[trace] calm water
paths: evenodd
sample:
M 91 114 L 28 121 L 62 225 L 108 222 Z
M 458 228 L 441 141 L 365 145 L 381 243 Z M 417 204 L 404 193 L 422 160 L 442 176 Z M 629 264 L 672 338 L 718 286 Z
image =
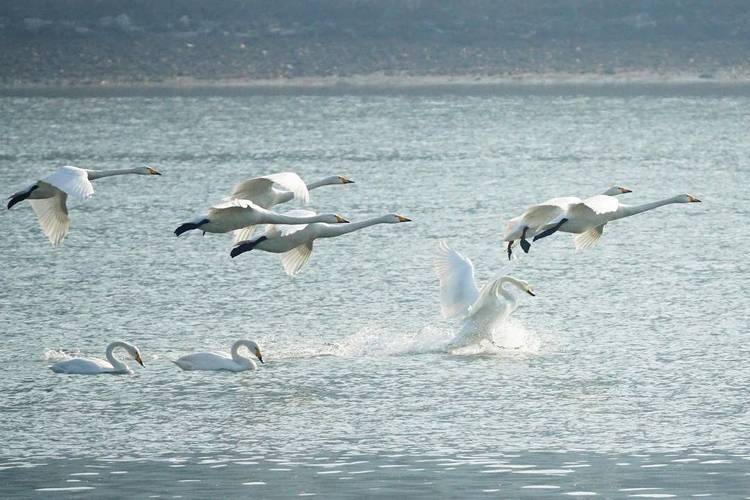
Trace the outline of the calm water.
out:
M 104 169 L 150 164 L 162 169 L 163 177 L 126 176 L 99 180 L 92 200 L 70 203 L 72 229 L 62 248 L 51 249 L 27 203 L 2 214 L 0 301 L 2 328 L 0 395 L 0 497 L 151 496 L 284 498 L 307 494 L 327 498 L 423 497 L 562 498 L 571 496 L 744 498 L 750 490 L 748 319 L 748 209 L 750 94 L 696 96 L 677 92 L 646 95 L 490 95 L 226 96 L 90 98 L 0 98 L 0 184 L 7 195 L 65 164 Z M 576 254 L 568 234 L 541 241 L 509 271 L 533 284 L 538 297 L 525 297 L 504 335 L 522 345 L 518 350 L 466 356 L 442 352 L 458 326 L 441 318 L 432 261 L 441 238 L 474 260 L 480 283 L 508 270 L 500 240 L 505 221 L 529 204 L 557 195 L 590 195 L 616 183 L 632 189 L 626 200 L 637 204 L 690 191 L 705 203 L 673 206 L 610 224 L 598 248 Z M 358 220 L 395 211 L 415 219 L 413 223 L 370 228 L 339 239 L 318 242 L 309 266 L 294 281 L 283 274 L 277 255 L 252 252 L 230 260 L 228 236 L 174 238 L 172 229 L 227 194 L 237 180 L 280 170 L 294 170 L 310 181 L 333 174 L 349 175 L 357 184 L 322 188 L 312 193 L 312 207 Z M 258 372 L 235 374 L 183 373 L 168 361 L 193 350 L 224 350 L 240 336 L 258 341 L 268 362 Z M 139 345 L 146 365 L 132 376 L 60 376 L 47 367 L 68 353 L 102 356 L 106 343 L 119 338 Z

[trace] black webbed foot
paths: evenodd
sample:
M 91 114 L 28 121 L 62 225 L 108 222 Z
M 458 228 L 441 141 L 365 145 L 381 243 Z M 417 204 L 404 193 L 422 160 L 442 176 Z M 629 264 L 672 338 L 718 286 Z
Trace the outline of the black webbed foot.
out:
M 507 246 L 507 250 L 508 260 L 511 260 L 512 254 L 512 249 L 513 241 L 509 241 Z
M 240 244 L 234 247 L 230 252 L 231 259 L 245 252 L 253 250 L 258 244 L 267 239 L 268 238 L 264 236 L 262 236 L 253 241 L 248 241 Z
M 190 230 L 198 229 L 204 224 L 208 223 L 209 221 L 208 219 L 204 219 L 197 223 L 185 223 L 179 226 L 174 232 L 175 235 L 179 237 L 182 234 Z M 205 235 L 205 230 L 204 233 Z
M 520 245 L 524 252 L 528 254 L 530 249 L 531 244 L 526 240 L 526 234 L 528 230 L 528 227 L 525 227 L 522 233 L 520 241 Z
M 533 239 L 534 242 L 540 239 L 551 235 L 558 231 L 563 224 L 569 219 L 563 218 L 554 226 L 536 235 Z

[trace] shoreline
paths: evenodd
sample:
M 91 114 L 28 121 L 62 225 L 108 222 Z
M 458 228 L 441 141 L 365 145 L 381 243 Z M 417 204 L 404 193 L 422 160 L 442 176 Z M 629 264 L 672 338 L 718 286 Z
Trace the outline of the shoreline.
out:
M 693 72 L 676 72 L 630 71 L 613 74 L 558 72 L 497 75 L 422 75 L 386 73 L 382 72 L 347 76 L 308 76 L 289 78 L 255 79 L 238 78 L 206 79 L 183 77 L 154 80 L 52 80 L 41 82 L 0 83 L 0 96 L 73 95 L 187 94 L 221 93 L 388 93 L 434 91 L 480 92 L 517 90 L 529 92 L 568 91 L 603 91 L 620 89 L 651 90 L 674 88 L 692 89 L 696 91 L 723 90 L 750 90 L 750 71 L 743 69 L 718 72 L 714 75 L 700 75 Z

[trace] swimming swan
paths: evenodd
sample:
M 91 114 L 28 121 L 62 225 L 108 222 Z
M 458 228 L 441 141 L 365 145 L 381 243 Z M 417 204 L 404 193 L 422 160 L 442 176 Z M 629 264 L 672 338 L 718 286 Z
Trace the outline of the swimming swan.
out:
M 435 269 L 440 281 L 441 312 L 444 318 L 462 317 L 461 329 L 451 345 L 464 345 L 484 340 L 494 343 L 492 336 L 495 327 L 503 323 L 518 307 L 517 298 L 503 287 L 506 283 L 532 296 L 536 296 L 527 282 L 510 276 L 504 276 L 487 283 L 479 291 L 474 276 L 474 267 L 471 260 L 452 249 L 443 240 L 439 246 L 440 251 L 435 263 Z
M 131 369 L 126 364 L 115 357 L 113 353 L 114 349 L 119 348 L 123 348 L 142 366 L 144 366 L 140 352 L 137 347 L 126 342 L 119 341 L 112 342 L 107 346 L 105 356 L 107 361 L 95 358 L 73 358 L 69 360 L 61 361 L 54 364 L 50 368 L 54 373 L 92 375 L 99 374 L 129 374 L 133 373 Z
M 53 246 L 61 244 L 69 230 L 69 220 L 66 202 L 68 196 L 85 200 L 95 192 L 91 181 L 105 177 L 128 174 L 147 175 L 162 175 L 152 167 L 143 167 L 126 169 L 102 171 L 90 170 L 69 166 L 63 166 L 50 175 L 21 191 L 10 196 L 7 206 L 8 210 L 23 200 L 28 200 L 37 216 L 43 231 Z
M 503 240 L 508 242 L 507 251 L 509 261 L 512 256 L 512 249 L 518 241 L 525 253 L 529 253 L 530 245 L 526 237 L 534 237 L 534 241 L 552 234 L 555 230 L 546 231 L 544 235 L 540 234 L 543 227 L 553 227 L 566 216 L 568 208 L 577 204 L 588 204 L 594 211 L 607 210 L 613 206 L 617 207 L 617 201 L 613 196 L 633 192 L 625 187 L 613 186 L 600 195 L 582 200 L 577 197 L 559 197 L 548 200 L 540 204 L 531 206 L 521 215 L 510 220 L 507 225 Z
M 313 248 L 313 243 L 316 239 L 336 237 L 378 224 L 409 222 L 408 218 L 395 214 L 390 214 L 379 217 L 343 225 L 335 225 L 320 223 L 279 227 L 275 225 L 269 226 L 265 233 L 248 240 L 237 243 L 230 253 L 232 258 L 250 250 L 257 249 L 273 253 L 280 253 L 283 267 L 286 273 L 290 276 L 296 275 L 310 258 Z M 287 215 L 304 216 L 311 216 L 315 213 L 307 210 L 295 210 L 287 212 Z
M 208 352 L 203 352 L 195 353 L 183 356 L 173 362 L 183 370 L 189 371 L 196 370 L 216 371 L 223 370 L 236 372 L 250 370 L 256 370 L 257 366 L 254 361 L 239 354 L 239 349 L 244 346 L 262 363 L 264 363 L 262 355 L 258 346 L 255 342 L 247 340 L 238 340 L 232 345 L 230 355 Z
M 228 199 L 243 199 L 248 200 L 263 208 L 268 209 L 279 204 L 288 202 L 296 198 L 306 204 L 309 200 L 309 190 L 328 185 L 341 185 L 355 182 L 343 176 L 330 176 L 306 185 L 298 174 L 291 172 L 282 172 L 274 174 L 253 178 L 242 182 L 237 185 Z M 254 234 L 256 227 L 255 225 L 233 231 L 234 241 L 236 242 L 248 239 Z

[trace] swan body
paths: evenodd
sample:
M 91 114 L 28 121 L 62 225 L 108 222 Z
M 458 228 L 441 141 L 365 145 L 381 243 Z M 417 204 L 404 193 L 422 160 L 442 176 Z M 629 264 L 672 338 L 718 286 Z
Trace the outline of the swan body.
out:
M 599 195 L 583 200 L 577 197 L 563 197 L 553 198 L 540 204 L 531 206 L 521 215 L 510 220 L 507 225 L 503 240 L 508 242 L 507 249 L 509 260 L 512 255 L 512 249 L 518 241 L 527 254 L 531 246 L 526 239 L 533 237 L 537 239 L 548 236 L 558 229 L 557 225 L 565 218 L 569 208 L 581 204 L 589 207 L 596 213 L 604 213 L 617 208 L 618 200 L 613 196 L 633 192 L 625 187 L 613 186 Z M 548 234 L 541 235 L 546 230 Z
M 516 297 L 505 288 L 506 284 L 512 286 L 532 296 L 535 295 L 528 283 L 511 276 L 503 276 L 485 284 L 480 290 L 475 281 L 473 264 L 470 260 L 449 247 L 445 242 L 440 242 L 440 252 L 434 266 L 440 281 L 441 311 L 444 318 L 461 317 L 462 326 L 452 345 L 464 345 L 484 340 L 492 341 L 492 334 L 496 327 L 504 322 L 519 307 Z
M 395 214 L 391 214 L 345 225 L 336 225 L 320 223 L 286 226 L 280 227 L 276 225 L 270 225 L 265 233 L 248 240 L 237 243 L 230 253 L 232 258 L 250 250 L 257 249 L 272 253 L 282 254 L 281 258 L 284 270 L 290 276 L 296 275 L 310 258 L 313 248 L 313 242 L 317 239 L 338 237 L 374 225 L 407 222 L 411 219 Z M 303 210 L 288 211 L 286 215 L 305 216 L 311 216 L 314 212 Z
M 309 200 L 309 190 L 328 185 L 336 185 L 354 183 L 344 176 L 330 176 L 306 185 L 298 174 L 291 172 L 282 172 L 274 174 L 249 179 L 240 183 L 234 188 L 232 193 L 226 200 L 237 199 L 248 200 L 263 208 L 268 209 L 276 205 L 288 202 L 294 199 L 298 199 L 306 204 Z M 255 233 L 256 225 L 247 225 L 249 226 L 234 231 L 234 242 L 249 239 Z
M 69 195 L 78 199 L 87 199 L 95 192 L 91 181 L 110 176 L 130 174 L 143 175 L 161 175 L 158 171 L 150 167 L 144 167 L 105 171 L 89 170 L 71 166 L 63 166 L 48 176 L 38 181 L 25 189 L 15 193 L 9 197 L 7 208 L 10 209 L 20 201 L 28 200 L 37 216 L 43 231 L 53 246 L 61 244 L 69 230 L 69 220 L 66 202 Z
M 131 369 L 126 364 L 115 357 L 113 351 L 117 348 L 122 348 L 138 362 L 142 366 L 144 366 L 140 352 L 137 347 L 126 342 L 116 341 L 108 345 L 105 353 L 106 361 L 95 358 L 74 358 L 53 364 L 50 368 L 54 373 L 91 375 L 100 374 L 129 374 L 133 373 Z
M 239 354 L 239 349 L 244 346 L 262 363 L 264 362 L 261 352 L 258 346 L 255 342 L 247 340 L 238 340 L 233 344 L 229 355 L 221 353 L 205 352 L 195 353 L 183 356 L 174 361 L 177 366 L 186 371 L 202 370 L 207 371 L 231 371 L 235 372 L 251 370 L 256 370 L 257 366 L 254 361 Z
M 695 196 L 688 194 L 683 194 L 661 200 L 640 205 L 627 205 L 619 203 L 616 199 L 610 197 L 614 202 L 607 200 L 601 200 L 602 196 L 596 196 L 568 206 L 564 213 L 540 228 L 543 231 L 536 235 L 534 239 L 539 239 L 545 231 L 557 226 L 555 230 L 574 234 L 574 243 L 577 250 L 589 248 L 598 242 L 603 233 L 604 227 L 609 222 L 631 216 L 669 204 L 701 202 Z
M 212 206 L 207 214 L 199 216 L 179 226 L 174 232 L 177 237 L 189 230 L 198 229 L 204 232 L 215 233 L 225 233 L 244 228 L 248 230 L 248 226 L 254 226 L 260 224 L 303 224 L 319 222 L 332 223 L 330 224 L 349 223 L 346 219 L 336 214 L 315 214 L 308 216 L 302 216 L 286 215 L 263 208 L 249 200 L 239 199 L 231 199 Z

